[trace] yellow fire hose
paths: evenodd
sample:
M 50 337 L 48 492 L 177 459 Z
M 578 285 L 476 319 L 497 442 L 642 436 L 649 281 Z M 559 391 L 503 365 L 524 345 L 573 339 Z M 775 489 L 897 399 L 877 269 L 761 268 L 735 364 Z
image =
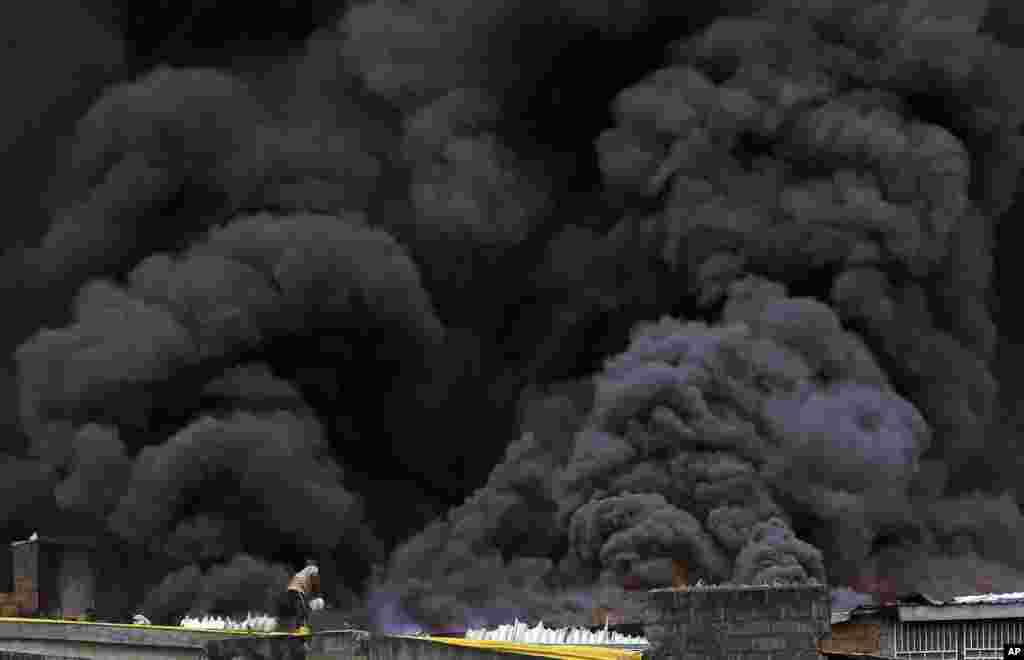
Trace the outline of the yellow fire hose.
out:
M 533 644 L 487 640 L 470 640 L 462 638 L 434 637 L 427 637 L 431 641 L 466 647 L 542 657 L 571 660 L 640 660 L 643 655 L 642 651 L 583 645 L 555 645 Z

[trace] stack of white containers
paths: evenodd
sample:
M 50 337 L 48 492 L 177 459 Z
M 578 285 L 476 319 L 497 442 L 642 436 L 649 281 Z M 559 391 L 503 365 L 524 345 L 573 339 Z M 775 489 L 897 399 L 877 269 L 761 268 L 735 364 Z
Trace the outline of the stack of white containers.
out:
M 465 638 L 471 640 L 479 640 L 513 642 L 532 644 L 600 645 L 648 645 L 646 638 L 623 635 L 609 630 L 607 624 L 602 631 L 593 632 L 584 628 L 560 628 L 554 629 L 546 628 L 541 620 L 535 627 L 529 627 L 527 623 L 516 619 L 514 623 L 502 625 L 493 630 L 481 629 L 474 629 L 467 631 Z
M 181 620 L 180 626 L 191 629 L 208 630 L 223 630 L 273 633 L 277 627 L 277 620 L 273 617 L 262 615 L 254 615 L 250 613 L 244 621 L 237 621 L 227 618 L 207 616 L 199 618 L 187 617 Z

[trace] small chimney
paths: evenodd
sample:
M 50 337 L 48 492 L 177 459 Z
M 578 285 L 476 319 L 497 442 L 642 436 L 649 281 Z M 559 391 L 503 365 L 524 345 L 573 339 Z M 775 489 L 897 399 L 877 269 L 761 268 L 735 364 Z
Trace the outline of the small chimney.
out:
M 681 588 L 688 585 L 688 564 L 685 560 L 677 559 L 672 562 L 673 568 L 673 582 L 672 586 L 675 588 Z

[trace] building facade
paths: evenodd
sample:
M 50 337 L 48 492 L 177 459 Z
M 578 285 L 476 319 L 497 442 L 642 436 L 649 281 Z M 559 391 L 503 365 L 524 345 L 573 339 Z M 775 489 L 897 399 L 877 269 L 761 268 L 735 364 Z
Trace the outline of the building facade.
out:
M 832 635 L 822 643 L 822 649 L 835 653 L 859 653 L 879 655 L 904 660 L 1002 660 L 1003 644 L 1024 642 L 1024 593 L 991 594 L 958 598 L 948 601 L 938 601 L 922 595 L 915 595 L 889 607 L 866 607 L 833 616 Z

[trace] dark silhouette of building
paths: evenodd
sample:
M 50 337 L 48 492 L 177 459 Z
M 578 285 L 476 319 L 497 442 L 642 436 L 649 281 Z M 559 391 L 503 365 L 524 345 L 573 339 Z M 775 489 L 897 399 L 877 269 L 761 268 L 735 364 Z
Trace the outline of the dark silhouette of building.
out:
M 12 590 L 0 594 L 0 616 L 47 617 L 70 619 L 84 618 L 96 605 L 95 558 L 99 543 L 94 539 L 86 538 L 40 536 L 34 534 L 30 539 L 11 543 L 9 549 Z

